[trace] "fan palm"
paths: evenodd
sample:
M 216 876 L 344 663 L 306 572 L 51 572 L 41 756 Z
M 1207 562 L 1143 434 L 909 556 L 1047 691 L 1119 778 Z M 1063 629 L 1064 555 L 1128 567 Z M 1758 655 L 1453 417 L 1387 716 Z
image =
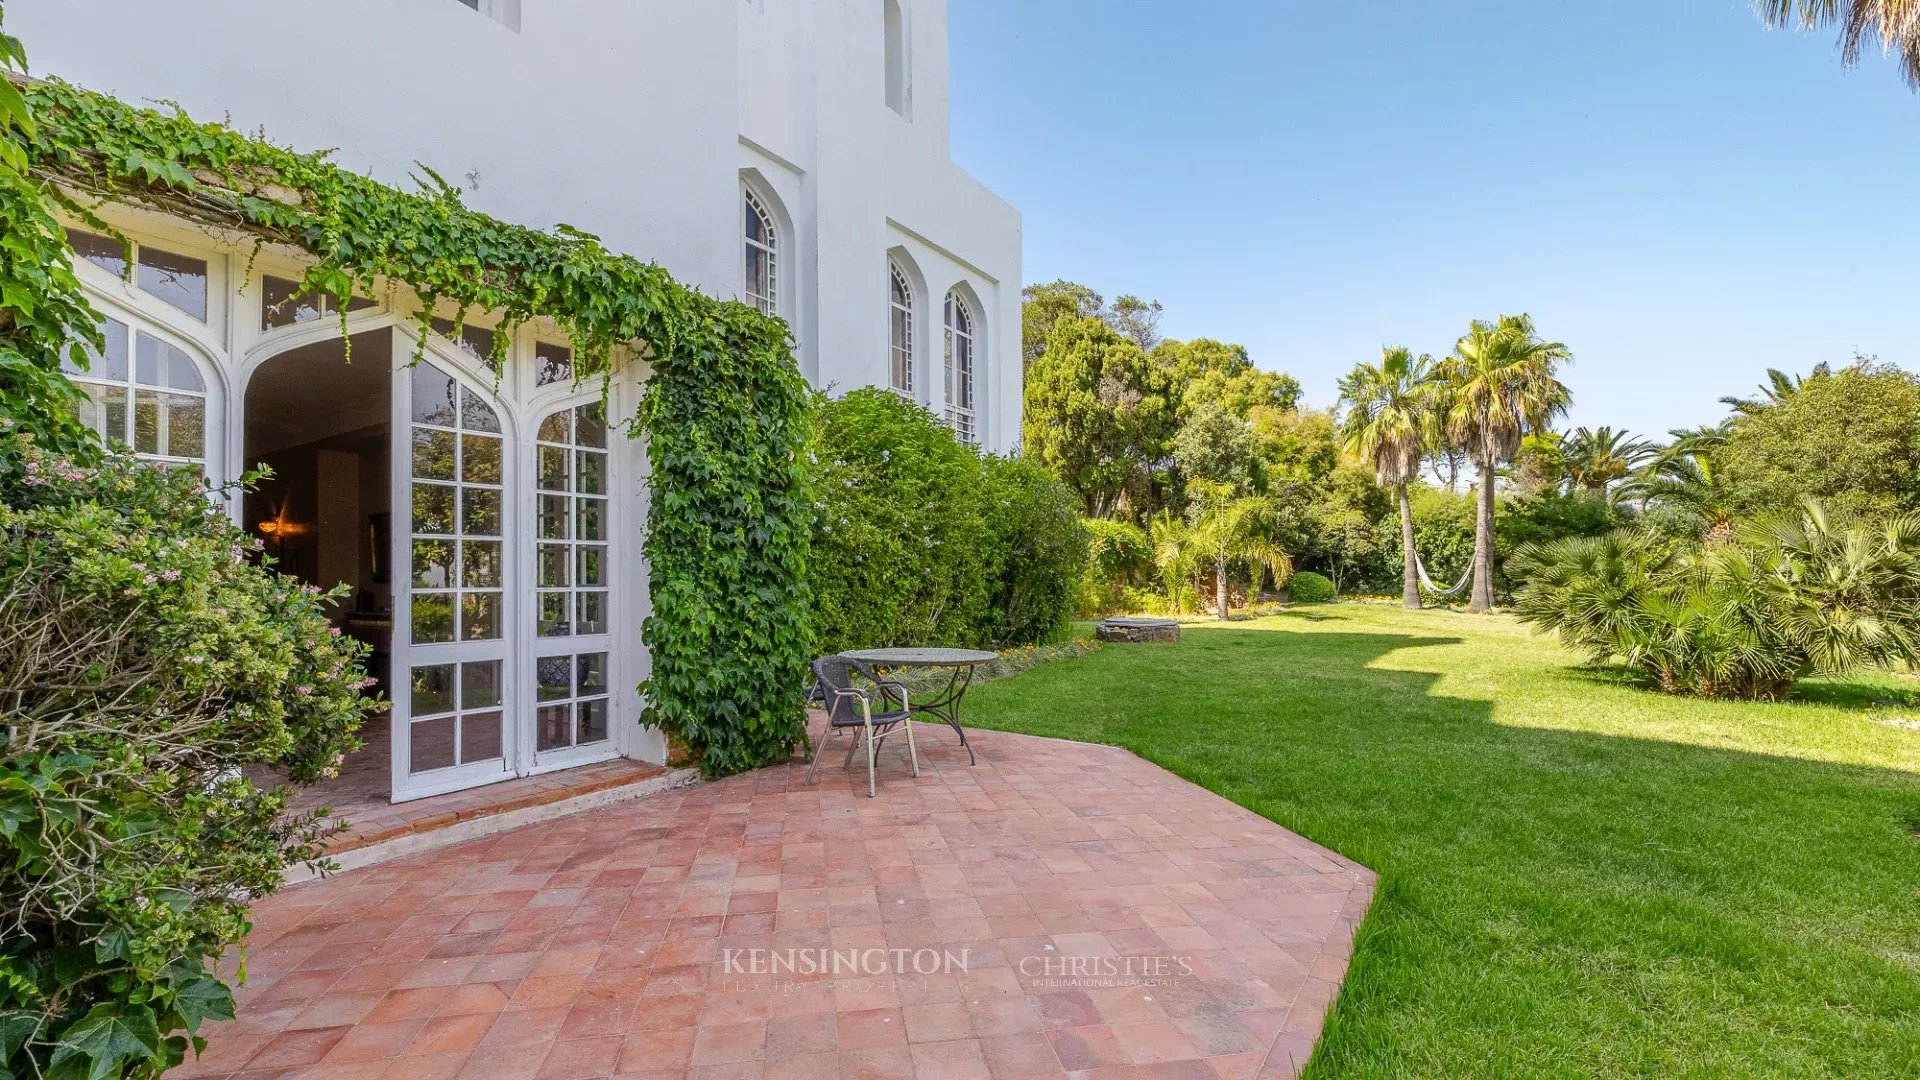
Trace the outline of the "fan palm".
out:
M 1570 405 L 1571 393 L 1556 377 L 1559 366 L 1572 358 L 1565 344 L 1541 340 L 1529 315 L 1502 316 L 1496 321 L 1476 320 L 1438 369 L 1445 401 L 1441 420 L 1447 440 L 1465 449 L 1478 468 L 1478 507 L 1470 610 L 1483 613 L 1493 607 L 1492 557 L 1495 478 L 1499 464 L 1512 459 L 1526 433 L 1545 428 Z
M 1422 459 L 1436 441 L 1434 399 L 1430 389 L 1436 368 L 1431 355 L 1413 356 L 1406 347 L 1383 348 L 1379 364 L 1359 363 L 1339 383 L 1340 399 L 1346 409 L 1340 432 L 1344 451 L 1373 465 L 1379 485 L 1395 492 L 1399 509 L 1403 556 L 1403 605 L 1414 610 L 1421 606 L 1408 485 L 1417 477 Z
M 1608 426 L 1592 429 L 1583 426 L 1568 435 L 1563 443 L 1569 476 L 1575 485 L 1594 495 L 1607 494 L 1614 483 L 1625 479 L 1657 453 L 1656 447 L 1645 440 Z
M 1806 29 L 1816 29 L 1837 23 L 1841 25 L 1840 43 L 1844 62 L 1849 66 L 1858 63 L 1864 42 L 1877 36 L 1885 52 L 1898 55 L 1902 73 L 1910 85 L 1920 87 L 1920 0 L 1755 0 L 1763 20 L 1775 27 L 1796 25 Z

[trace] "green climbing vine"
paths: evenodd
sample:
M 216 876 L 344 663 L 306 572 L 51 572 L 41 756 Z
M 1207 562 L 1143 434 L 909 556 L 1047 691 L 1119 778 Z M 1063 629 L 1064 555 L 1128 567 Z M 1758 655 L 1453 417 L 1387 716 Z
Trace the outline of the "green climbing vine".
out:
M 543 233 L 500 221 L 464 207 L 458 191 L 422 165 L 419 192 L 404 192 L 344 169 L 320 153 L 300 153 L 173 110 L 144 109 L 55 80 L 23 84 L 32 123 L 15 131 L 28 172 L 0 186 L 0 219 L 7 227 L 0 281 L 8 314 L 36 322 L 31 347 L 9 351 L 5 362 L 32 367 L 43 386 L 32 399 L 0 398 L 0 407 L 43 417 L 70 412 L 57 376 L 58 358 L 98 331 L 69 269 L 65 240 L 37 196 L 104 230 L 96 208 L 110 202 L 148 207 L 265 244 L 296 247 L 314 258 L 302 285 L 340 301 L 399 283 L 418 295 L 423 330 L 442 301 L 500 318 L 499 349 L 517 325 L 544 318 L 566 330 L 574 347 L 576 378 L 602 377 L 636 356 L 652 369 L 631 432 L 647 440 L 651 487 L 644 549 L 650 564 L 652 611 L 643 628 L 651 663 L 645 720 L 688 742 L 710 774 L 732 773 L 777 759 L 803 734 L 807 633 L 805 569 L 809 514 L 801 456 L 809 423 L 807 387 L 795 368 L 786 324 L 739 303 L 717 300 L 681 285 L 659 266 L 611 252 L 590 234 L 565 225 Z

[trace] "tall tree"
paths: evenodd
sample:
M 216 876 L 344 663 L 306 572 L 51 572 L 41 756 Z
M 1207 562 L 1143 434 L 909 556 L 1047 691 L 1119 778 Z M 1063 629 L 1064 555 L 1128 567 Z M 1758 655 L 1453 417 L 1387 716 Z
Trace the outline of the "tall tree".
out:
M 1432 388 L 1436 366 L 1430 355 L 1414 356 L 1405 346 L 1384 348 L 1379 364 L 1359 363 L 1339 383 L 1340 399 L 1346 410 L 1340 430 L 1342 447 L 1348 454 L 1372 464 L 1378 484 L 1395 492 L 1400 516 L 1403 562 L 1403 605 L 1413 610 L 1421 607 L 1413 522 L 1408 487 L 1418 475 L 1422 459 L 1433 443 L 1436 430 Z
M 1104 297 L 1088 287 L 1062 279 L 1049 283 L 1026 286 L 1023 292 L 1023 363 L 1030 366 L 1043 352 L 1056 324 L 1063 319 L 1102 317 L 1105 309 Z
M 1145 301 L 1131 294 L 1123 294 L 1114 300 L 1106 316 L 1109 324 L 1117 331 L 1132 340 L 1144 351 L 1152 351 L 1162 340 L 1157 328 L 1164 309 L 1159 301 Z
M 1024 453 L 1057 474 L 1081 496 L 1084 513 L 1095 518 L 1137 515 L 1154 470 L 1168 458 L 1174 418 L 1164 387 L 1144 352 L 1097 317 L 1070 317 L 1057 320 L 1046 347 L 1026 375 Z
M 1560 365 L 1572 359 L 1566 345 L 1540 339 L 1530 315 L 1501 316 L 1495 321 L 1475 320 L 1440 367 L 1446 401 L 1443 429 L 1450 442 L 1465 449 L 1478 470 L 1478 511 L 1476 517 L 1473 578 L 1469 609 L 1476 612 L 1490 611 L 1494 604 L 1493 545 L 1495 480 L 1499 465 L 1513 457 L 1526 433 L 1547 428 L 1570 405 L 1571 393 L 1556 377 Z
M 1850 67 L 1858 63 L 1864 43 L 1877 37 L 1884 51 L 1896 55 L 1903 74 L 1909 85 L 1920 87 L 1920 0 L 1756 0 L 1756 5 L 1763 19 L 1772 27 L 1797 26 L 1806 29 L 1818 29 L 1839 23 L 1843 62 Z
M 1208 401 L 1217 403 L 1244 419 L 1256 408 L 1294 409 L 1302 392 L 1298 381 L 1288 375 L 1255 367 L 1245 347 L 1202 337 L 1186 341 L 1163 340 L 1150 354 L 1153 361 L 1162 371 L 1169 387 L 1177 396 L 1177 407 L 1184 418 Z
M 1809 382 L 1829 377 L 1832 373 L 1831 364 L 1823 362 L 1816 366 L 1808 376 L 1802 377 L 1771 368 L 1767 369 L 1767 381 L 1761 384 L 1759 396 L 1750 398 L 1731 396 L 1721 397 L 1720 402 L 1732 408 L 1739 414 L 1752 414 L 1771 406 L 1783 404 L 1794 396 Z

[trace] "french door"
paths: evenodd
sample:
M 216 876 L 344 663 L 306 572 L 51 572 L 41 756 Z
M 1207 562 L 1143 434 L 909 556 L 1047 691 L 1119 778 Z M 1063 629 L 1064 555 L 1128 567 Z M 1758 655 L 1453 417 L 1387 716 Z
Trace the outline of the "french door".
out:
M 398 802 L 617 756 L 612 717 L 610 599 L 610 456 L 604 408 L 598 400 L 551 405 L 537 415 L 530 438 L 516 435 L 499 402 L 478 382 L 431 357 L 396 369 L 394 386 L 395 494 L 395 566 L 401 569 L 394 604 L 393 798 Z M 412 354 L 396 342 L 396 357 Z
M 480 390 L 428 359 L 397 370 L 394 389 L 396 445 L 394 468 L 396 501 L 409 512 L 396 523 L 395 542 L 405 550 L 394 560 L 405 576 L 396 592 L 394 637 L 395 685 L 393 717 L 393 797 L 397 800 L 447 792 L 513 776 L 515 750 L 509 720 L 515 685 L 510 634 L 515 605 L 510 583 L 508 475 L 509 445 L 499 411 Z

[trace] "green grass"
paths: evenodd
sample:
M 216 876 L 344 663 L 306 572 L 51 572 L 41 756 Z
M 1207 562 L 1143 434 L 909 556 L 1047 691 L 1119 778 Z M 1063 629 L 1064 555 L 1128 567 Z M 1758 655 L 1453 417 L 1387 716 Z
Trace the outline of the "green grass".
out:
M 1676 699 L 1636 687 L 1618 670 L 1591 668 L 1507 619 L 1350 604 L 1315 607 L 1225 626 L 1186 625 L 1179 645 L 1120 645 L 978 688 L 968 697 L 968 724 L 1120 745 L 1378 871 L 1383 881 L 1362 929 L 1348 978 L 1311 1065 L 1311 1077 L 1920 1077 L 1920 732 L 1874 722 L 1870 715 L 1920 715 L 1920 684 L 1887 676 L 1803 686 L 1799 702 L 1759 704 Z

